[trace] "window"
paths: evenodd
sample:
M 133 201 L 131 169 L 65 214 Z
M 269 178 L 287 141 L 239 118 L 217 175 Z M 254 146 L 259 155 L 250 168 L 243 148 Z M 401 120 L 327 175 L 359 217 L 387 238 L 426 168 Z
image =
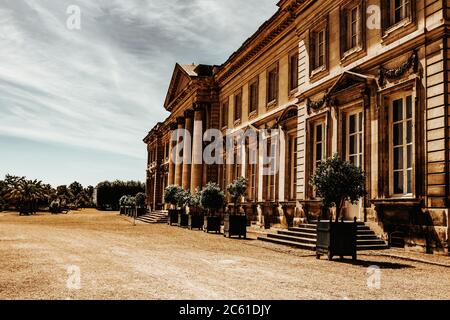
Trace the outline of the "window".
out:
M 257 77 L 256 79 L 252 81 L 249 85 L 249 114 L 252 114 L 257 112 L 258 106 L 258 98 L 259 92 L 258 87 L 259 85 Z
M 224 128 L 228 126 L 228 111 L 229 105 L 228 98 L 226 101 L 222 103 L 221 114 L 221 127 Z
M 294 53 L 289 56 L 289 90 L 290 92 L 298 88 L 298 62 L 299 61 L 297 52 Z
M 263 190 L 264 200 L 269 201 L 274 201 L 276 196 L 276 181 L 277 175 L 275 171 L 276 167 L 275 159 L 274 158 L 276 154 L 277 150 L 277 144 L 272 144 L 272 140 L 269 138 L 266 142 L 266 151 L 268 159 L 271 159 L 264 164 L 263 165 L 265 172 L 263 179 Z
M 325 160 L 326 156 L 326 140 L 325 123 L 319 123 L 312 126 L 314 127 L 313 138 L 313 169 L 315 170 L 322 160 Z
M 391 20 L 391 25 L 398 23 L 407 18 L 409 18 L 410 14 L 410 0 L 390 0 L 391 4 L 390 14 Z
M 363 12 L 363 4 L 359 2 L 353 2 L 348 5 L 342 9 L 341 20 L 341 45 L 342 53 L 346 56 L 349 51 L 353 52 L 357 50 L 354 49 L 360 49 L 363 45 L 362 36 L 363 38 L 363 23 L 364 19 Z
M 289 188 L 290 192 L 289 194 L 290 200 L 295 200 L 296 196 L 296 188 L 297 182 L 296 184 L 297 176 L 297 137 L 293 136 L 289 136 L 289 165 L 290 163 L 289 172 Z
M 359 167 L 363 167 L 363 111 L 355 111 L 347 114 L 347 147 L 347 160 Z
M 168 161 L 170 156 L 170 142 L 166 142 L 165 147 L 165 161 Z
M 258 176 L 257 168 L 257 164 L 255 163 L 256 155 L 256 150 L 257 150 L 256 146 L 254 146 L 247 144 L 246 147 L 246 154 L 247 176 L 249 180 L 249 185 L 247 197 L 248 199 L 253 201 L 257 199 L 257 174 Z M 252 158 L 252 154 L 253 152 L 253 156 Z
M 326 52 L 326 31 L 327 30 L 323 29 L 315 33 L 314 42 L 314 49 L 315 53 L 314 58 L 314 69 L 317 69 L 325 66 Z
M 278 98 L 278 63 L 277 65 L 273 67 L 268 71 L 267 78 L 267 103 L 270 104 L 275 102 Z
M 393 99 L 390 107 L 392 111 L 391 116 L 391 128 L 392 132 L 391 143 L 391 157 L 392 183 L 392 191 L 393 195 L 404 196 L 413 194 L 413 147 L 414 143 L 413 134 L 413 114 L 412 95 L 406 95 L 401 97 Z
M 242 107 L 242 90 L 241 90 L 237 92 L 234 97 L 234 121 L 237 121 L 241 119 Z
M 412 11 L 411 9 L 415 0 L 388 0 L 386 1 L 382 1 L 383 9 L 384 27 L 389 28 L 404 21 L 408 20 L 412 21 Z

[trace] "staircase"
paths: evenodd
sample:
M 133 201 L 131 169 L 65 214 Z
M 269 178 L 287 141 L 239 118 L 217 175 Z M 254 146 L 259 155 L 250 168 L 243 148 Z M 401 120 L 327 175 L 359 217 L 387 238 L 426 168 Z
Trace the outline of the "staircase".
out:
M 262 241 L 285 245 L 307 250 L 315 251 L 316 247 L 317 229 L 317 224 L 305 224 L 300 227 L 290 228 L 287 230 L 280 230 L 275 234 L 267 234 L 267 236 L 258 237 L 258 240 L 262 240 Z M 357 230 L 357 251 L 372 250 L 381 250 L 388 249 L 388 245 L 382 240 L 367 226 L 363 223 L 358 223 Z
M 155 211 L 146 215 L 138 217 L 136 220 L 146 223 L 153 224 L 167 224 L 168 222 L 168 213 L 165 211 Z

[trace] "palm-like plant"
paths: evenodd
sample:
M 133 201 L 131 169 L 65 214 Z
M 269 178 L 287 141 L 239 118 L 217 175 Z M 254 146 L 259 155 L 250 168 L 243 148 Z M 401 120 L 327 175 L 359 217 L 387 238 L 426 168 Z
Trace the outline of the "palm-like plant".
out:
M 41 181 L 35 180 L 27 180 L 23 178 L 19 178 L 11 187 L 5 197 L 6 199 L 18 204 L 19 208 L 20 214 L 30 214 L 36 212 L 36 206 L 38 201 L 46 198 L 43 186 Z

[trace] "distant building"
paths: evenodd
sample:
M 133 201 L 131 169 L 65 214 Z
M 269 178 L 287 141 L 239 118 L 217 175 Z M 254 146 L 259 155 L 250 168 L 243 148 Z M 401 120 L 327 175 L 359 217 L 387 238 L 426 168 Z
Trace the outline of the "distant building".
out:
M 403 238 L 408 248 L 417 248 L 431 252 L 448 252 L 450 190 L 449 185 L 450 136 L 449 75 L 448 5 L 446 1 L 405 0 L 371 1 L 305 1 L 283 0 L 278 2 L 279 10 L 221 66 L 189 65 L 176 64 L 164 106 L 171 114 L 166 120 L 153 128 L 144 140 L 148 147 L 147 192 L 151 209 L 163 209 L 163 190 L 167 185 L 177 184 L 191 191 L 213 180 L 224 187 L 238 176 L 248 177 L 250 185 L 244 204 L 251 220 L 261 223 L 264 216 L 272 225 L 285 226 L 318 219 L 322 205 L 308 182 L 318 163 L 335 153 L 363 168 L 367 176 L 366 187 L 368 194 L 358 205 L 346 205 L 344 218 L 364 221 L 386 239 L 393 235 Z M 236 130 L 248 128 L 282 128 L 286 143 L 279 152 L 280 173 L 270 176 L 261 175 L 262 165 L 175 165 L 169 155 L 175 143 L 170 142 L 172 130 L 184 128 L 197 135 L 209 128 Z M 203 146 L 193 145 L 194 154 L 202 151 Z

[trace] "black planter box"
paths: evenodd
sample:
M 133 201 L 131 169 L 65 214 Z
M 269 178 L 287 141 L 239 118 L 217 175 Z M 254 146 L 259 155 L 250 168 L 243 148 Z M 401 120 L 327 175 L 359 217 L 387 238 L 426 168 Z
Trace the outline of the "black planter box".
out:
M 326 255 L 330 261 L 335 256 L 339 256 L 341 259 L 345 256 L 351 256 L 353 260 L 357 260 L 357 223 L 355 218 L 354 222 L 343 222 L 321 221 L 317 223 L 317 232 L 316 255 L 317 259 L 320 259 L 321 255 Z
M 180 227 L 187 228 L 188 226 L 189 220 L 189 216 L 187 214 L 183 213 L 179 213 L 178 216 L 178 226 Z
M 147 211 L 146 208 L 138 208 L 136 209 L 137 211 L 137 215 L 138 217 L 146 215 Z
M 211 232 L 213 232 L 220 233 L 221 229 L 221 218 L 218 216 L 205 216 L 204 219 L 204 231 L 208 233 Z
M 174 209 L 169 209 L 168 212 L 168 224 L 172 226 L 173 225 L 178 225 L 178 216 L 180 212 L 180 210 Z
M 191 215 L 190 213 L 188 223 L 188 228 L 191 230 L 195 229 L 199 229 L 199 230 L 203 229 L 204 221 L 204 215 L 202 214 L 197 214 Z
M 224 236 L 226 237 L 239 236 L 239 238 L 243 237 L 246 238 L 247 220 L 247 219 L 246 215 L 234 215 L 226 214 L 224 220 Z

